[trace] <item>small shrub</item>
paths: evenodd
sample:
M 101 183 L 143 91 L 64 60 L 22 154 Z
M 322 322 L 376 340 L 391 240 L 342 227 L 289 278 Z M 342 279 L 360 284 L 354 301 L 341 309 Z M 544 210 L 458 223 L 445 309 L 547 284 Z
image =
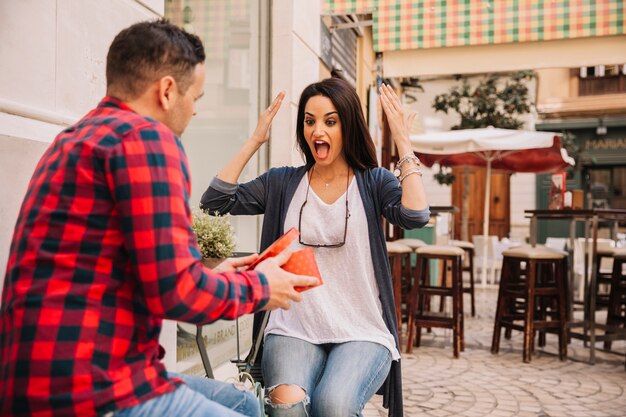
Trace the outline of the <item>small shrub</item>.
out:
M 454 182 L 455 178 L 455 177 L 452 172 L 451 168 L 446 167 L 445 171 L 444 168 L 440 166 L 439 172 L 435 173 L 433 177 L 440 185 L 444 185 L 448 186 L 452 184 Z
M 204 212 L 201 211 L 192 213 L 192 224 L 196 237 L 198 243 L 204 258 L 219 258 L 223 259 L 232 256 L 236 245 L 235 243 L 234 230 L 228 216 L 212 216 Z

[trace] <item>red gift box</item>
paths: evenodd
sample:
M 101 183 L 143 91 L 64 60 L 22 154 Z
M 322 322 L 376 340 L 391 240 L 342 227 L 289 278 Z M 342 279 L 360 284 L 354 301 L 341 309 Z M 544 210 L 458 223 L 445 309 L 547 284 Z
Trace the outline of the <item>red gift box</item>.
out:
M 300 275 L 312 276 L 318 278 L 318 284 L 313 286 L 301 287 L 295 287 L 296 291 L 301 292 L 323 284 L 323 280 L 320 273 L 312 248 L 305 248 L 300 250 L 293 252 L 291 256 L 281 267 L 285 271 L 295 274 Z M 278 239 L 264 251 L 260 254 L 258 259 L 250 265 L 248 269 L 254 269 L 258 264 L 264 260 L 278 255 L 290 245 L 299 235 L 298 230 L 294 227 L 288 231 Z

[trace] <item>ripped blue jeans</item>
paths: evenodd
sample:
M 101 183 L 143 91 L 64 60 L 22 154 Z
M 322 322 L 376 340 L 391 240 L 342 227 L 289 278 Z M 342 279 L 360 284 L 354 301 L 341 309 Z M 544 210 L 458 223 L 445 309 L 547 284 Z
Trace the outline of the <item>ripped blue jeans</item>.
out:
M 193 417 L 259 417 L 261 411 L 257 400 L 250 392 L 242 390 L 233 384 L 226 383 L 202 377 L 198 377 L 169 373 L 169 377 L 175 377 L 183 380 L 185 384 L 180 386 L 175 390 L 166 394 L 158 396 L 133 407 L 122 409 L 110 414 L 114 417 L 151 417 L 160 416 Z
M 262 365 L 266 390 L 266 411 L 270 417 L 332 417 L 361 416 L 362 409 L 383 384 L 389 372 L 392 360 L 389 350 L 380 344 L 369 342 L 352 342 L 317 345 L 295 338 L 270 334 L 265 337 Z M 272 404 L 269 396 L 276 385 L 295 385 L 303 389 L 306 395 L 304 400 L 294 404 Z

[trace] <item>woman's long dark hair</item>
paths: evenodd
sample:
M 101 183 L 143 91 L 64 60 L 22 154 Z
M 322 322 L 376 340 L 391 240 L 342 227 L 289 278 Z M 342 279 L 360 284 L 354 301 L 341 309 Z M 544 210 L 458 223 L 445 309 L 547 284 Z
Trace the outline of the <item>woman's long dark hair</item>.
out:
M 355 89 L 345 80 L 338 78 L 329 78 L 310 85 L 303 90 L 299 101 L 296 132 L 298 146 L 305 157 L 308 166 L 312 166 L 316 162 L 304 136 L 304 116 L 306 104 L 311 97 L 322 96 L 329 98 L 337 110 L 342 129 L 343 151 L 347 162 L 351 168 L 361 170 L 378 166 L 375 147 L 370 135 L 369 130 L 365 121 L 360 101 Z

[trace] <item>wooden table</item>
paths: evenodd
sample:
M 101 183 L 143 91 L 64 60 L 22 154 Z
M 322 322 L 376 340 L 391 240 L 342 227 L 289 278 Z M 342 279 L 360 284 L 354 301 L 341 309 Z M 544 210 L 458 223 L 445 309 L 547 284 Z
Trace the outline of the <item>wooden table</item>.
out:
M 570 221 L 569 228 L 569 282 L 568 303 L 569 307 L 568 316 L 568 328 L 583 327 L 583 334 L 570 331 L 570 336 L 581 339 L 590 344 L 590 363 L 595 364 L 595 342 L 623 337 L 620 333 L 610 335 L 596 335 L 596 328 L 606 330 L 606 326 L 597 324 L 595 320 L 596 304 L 596 269 L 594 263 L 596 259 L 597 247 L 598 223 L 602 221 L 614 221 L 612 232 L 616 236 L 618 221 L 626 221 L 626 209 L 564 209 L 558 210 L 548 209 L 540 210 L 525 210 L 526 215 L 530 217 L 530 243 L 534 246 L 537 242 L 537 219 L 558 219 Z M 584 305 L 584 319 L 580 322 L 574 322 L 572 313 L 573 299 L 574 270 L 573 251 L 575 246 L 576 232 L 575 224 L 580 221 L 585 223 L 585 234 L 584 291 L 583 299 Z M 591 237 L 591 252 L 587 253 L 588 242 Z M 591 276 L 589 280 L 589 265 L 591 265 Z

